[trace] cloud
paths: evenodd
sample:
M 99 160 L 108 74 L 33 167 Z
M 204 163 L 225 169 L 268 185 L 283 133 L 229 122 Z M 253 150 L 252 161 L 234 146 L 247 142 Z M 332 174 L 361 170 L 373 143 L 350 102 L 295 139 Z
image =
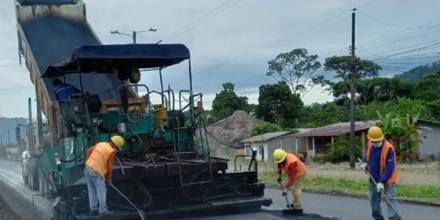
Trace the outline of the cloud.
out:
M 359 56 L 372 58 L 419 43 L 421 38 L 428 40 L 438 38 L 438 31 L 393 43 L 392 38 L 405 34 L 417 35 L 417 31 L 424 33 L 428 31 L 423 25 L 434 24 L 440 2 L 432 0 L 422 2 L 390 0 L 386 1 L 364 0 L 317 0 L 313 1 L 293 0 L 264 1 L 258 0 L 219 0 L 215 1 L 197 0 L 186 1 L 166 0 L 156 1 L 134 0 L 125 1 L 115 0 L 98 1 L 94 0 L 85 0 L 89 22 L 103 43 L 128 43 L 132 40 L 128 37 L 109 34 L 112 29 L 127 32 L 157 27 L 157 33 L 146 32 L 138 35 L 138 42 L 154 42 L 169 37 L 165 42 L 175 42 L 184 43 L 191 49 L 195 90 L 207 94 L 208 99 L 221 89 L 223 82 L 234 82 L 238 91 L 256 90 L 261 84 L 273 83 L 272 79 L 265 76 L 268 61 L 281 52 L 286 52 L 298 47 L 307 48 L 310 53 L 319 54 L 322 60 L 327 56 L 337 54 L 347 54 L 350 41 L 350 9 L 358 6 L 358 24 L 357 33 Z M 8 116 L 26 116 L 26 98 L 33 95 L 33 88 L 25 67 L 18 65 L 16 30 L 16 23 L 13 1 L 5 1 L 0 7 L 0 76 L 4 81 L 0 86 L 0 101 L 9 105 L 0 107 L 2 114 Z M 165 71 L 165 86 L 170 85 L 179 89 L 188 87 L 186 64 Z M 323 89 L 316 89 L 305 98 L 304 103 L 327 101 L 332 98 L 321 93 Z M 155 89 L 159 88 L 157 73 L 143 74 L 143 82 Z M 388 38 L 392 39 L 380 47 L 368 50 L 362 49 Z M 413 62 L 405 66 L 397 65 L 401 68 L 409 68 L 422 62 Z M 252 102 L 256 100 L 256 93 L 247 94 Z M 402 28 L 423 26 L 418 29 Z M 387 74 L 394 71 L 386 70 Z

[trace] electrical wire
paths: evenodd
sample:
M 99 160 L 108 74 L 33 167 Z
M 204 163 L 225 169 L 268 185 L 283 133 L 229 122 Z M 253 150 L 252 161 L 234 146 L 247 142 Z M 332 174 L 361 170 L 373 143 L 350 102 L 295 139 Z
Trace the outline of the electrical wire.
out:
M 177 36 L 182 35 L 190 31 L 196 27 L 206 22 L 211 18 L 216 16 L 222 13 L 228 9 L 236 5 L 242 1 L 240 0 L 230 0 L 226 2 L 219 5 L 212 10 L 197 18 L 181 28 L 171 33 L 165 37 L 164 36 L 163 41 L 169 40 Z

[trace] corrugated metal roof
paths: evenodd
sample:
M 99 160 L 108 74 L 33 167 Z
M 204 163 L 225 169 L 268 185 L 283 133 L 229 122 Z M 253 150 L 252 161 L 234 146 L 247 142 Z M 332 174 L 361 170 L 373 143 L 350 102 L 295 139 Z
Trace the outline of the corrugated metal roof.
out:
M 259 135 L 251 137 L 241 141 L 242 143 L 257 142 L 263 142 L 268 141 L 275 138 L 283 136 L 294 132 L 286 131 L 281 131 L 279 132 L 272 132 L 266 133 Z
M 294 134 L 290 135 L 293 137 L 323 137 L 338 136 L 349 133 L 350 131 L 350 122 L 340 122 L 342 123 L 337 123 L 325 126 L 312 129 L 308 131 L 301 132 Z M 378 121 L 359 121 L 355 122 L 355 131 L 360 131 L 365 130 L 374 125 L 376 125 Z

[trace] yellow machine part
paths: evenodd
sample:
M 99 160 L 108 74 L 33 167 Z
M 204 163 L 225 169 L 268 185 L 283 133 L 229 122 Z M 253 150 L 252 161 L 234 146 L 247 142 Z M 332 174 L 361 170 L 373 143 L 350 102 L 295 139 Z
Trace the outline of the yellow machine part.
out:
M 167 120 L 167 111 L 165 107 L 161 104 L 157 104 L 159 105 L 154 105 L 155 112 L 154 115 L 156 127 L 164 127 L 165 124 Z

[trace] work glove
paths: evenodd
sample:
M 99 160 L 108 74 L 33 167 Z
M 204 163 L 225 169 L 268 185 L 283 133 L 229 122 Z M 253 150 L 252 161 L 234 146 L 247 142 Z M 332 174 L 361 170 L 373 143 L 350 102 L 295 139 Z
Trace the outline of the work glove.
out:
M 378 193 L 379 193 L 384 190 L 384 184 L 382 183 L 378 183 L 376 187 Z
M 366 170 L 367 168 L 367 163 L 363 162 L 359 164 L 359 166 L 362 170 Z
M 282 196 L 287 196 L 288 188 L 285 188 L 282 193 Z

